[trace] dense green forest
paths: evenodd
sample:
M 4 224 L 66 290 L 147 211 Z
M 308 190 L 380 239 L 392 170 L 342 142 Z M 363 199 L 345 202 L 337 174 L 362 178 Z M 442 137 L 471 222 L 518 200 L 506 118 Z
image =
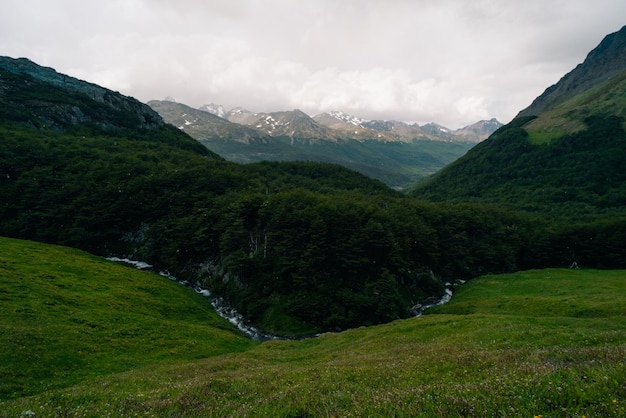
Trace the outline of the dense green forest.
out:
M 623 167 L 626 160 L 623 151 L 626 147 L 626 134 L 623 127 L 623 118 L 610 115 L 593 115 L 584 119 L 586 129 L 554 139 L 546 143 L 533 143 L 523 126 L 534 118 L 530 117 L 517 119 L 494 134 L 490 139 L 469 152 L 466 158 L 457 161 L 437 175 L 430 183 L 414 191 L 413 195 L 434 200 L 445 200 L 487 202 L 532 212 L 540 212 L 549 216 L 585 219 L 602 214 L 621 213 L 626 203 L 626 171 Z
M 466 155 L 414 189 L 410 195 L 432 201 L 453 204 L 468 202 L 522 212 L 542 219 L 544 231 L 536 236 L 540 239 L 531 246 L 545 249 L 534 255 L 536 263 L 540 266 L 565 264 L 568 259 L 581 265 L 608 268 L 624 266 L 622 244 L 626 239 L 626 156 L 623 151 L 626 147 L 626 137 L 623 118 L 612 115 L 595 114 L 584 119 L 586 129 L 564 135 L 543 143 L 532 142 L 525 127 L 534 117 L 518 118 L 499 130 L 486 141 L 478 145 Z
M 176 146 L 166 135 L 179 134 L 166 127 L 150 134 L 154 140 L 97 134 L 58 132 L 5 122 L 0 128 L 1 234 L 76 247 L 103 255 L 123 255 L 146 261 L 185 279 L 200 281 L 235 305 L 244 315 L 265 328 L 278 332 L 335 329 L 381 322 L 408 316 L 408 308 L 426 297 L 443 293 L 443 281 L 471 277 L 487 271 L 510 271 L 519 267 L 522 243 L 528 240 L 530 222 L 512 213 L 493 210 L 486 217 L 484 208 L 437 206 L 416 201 L 390 189 L 379 182 L 336 165 L 313 163 L 262 163 L 239 165 Z
M 573 97 L 567 96 L 539 115 L 518 117 L 456 161 L 416 187 L 410 195 L 436 202 L 486 204 L 539 217 L 543 220 L 545 229 L 533 246 L 547 248 L 535 255 L 538 265 L 553 265 L 570 260 L 580 265 L 608 268 L 624 266 L 624 252 L 622 243 L 626 241 L 626 125 L 623 115 L 626 95 L 626 70 Z

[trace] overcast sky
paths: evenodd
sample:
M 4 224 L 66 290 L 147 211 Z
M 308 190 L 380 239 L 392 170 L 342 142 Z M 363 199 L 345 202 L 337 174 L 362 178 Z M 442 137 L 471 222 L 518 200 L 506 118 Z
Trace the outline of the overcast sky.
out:
M 238 106 L 260 112 L 300 109 L 311 115 L 335 109 L 369 119 L 391 119 L 422 123 L 433 121 L 454 129 L 493 116 L 505 123 L 573 68 L 607 35 L 626 25 L 626 0 L 191 0 L 2 0 L 0 18 L 0 55 L 29 58 L 39 64 L 146 101 L 169 96 L 194 107 L 213 102 L 228 109 Z

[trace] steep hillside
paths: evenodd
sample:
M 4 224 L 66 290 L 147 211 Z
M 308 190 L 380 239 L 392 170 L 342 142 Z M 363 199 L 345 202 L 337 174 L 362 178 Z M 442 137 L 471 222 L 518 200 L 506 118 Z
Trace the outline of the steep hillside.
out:
M 50 131 L 61 134 L 65 133 L 78 136 L 93 135 L 118 135 L 159 142 L 195 153 L 207 157 L 219 158 L 188 136 L 165 124 L 160 116 L 148 106 L 134 99 L 89 83 L 58 73 L 53 69 L 42 67 L 24 58 L 16 59 L 0 56 L 0 122 L 18 123 L 41 132 Z
M 103 129 L 108 130 L 131 128 L 155 129 L 164 126 L 161 117 L 149 107 L 133 99 L 92 84 L 58 73 L 53 69 L 39 66 L 25 58 L 17 59 L 6 57 L 0 57 L 0 69 L 2 76 L 0 80 L 0 100 L 6 103 L 2 112 L 14 112 L 1 114 L 2 118 L 15 118 L 39 126 L 47 126 L 59 131 L 70 128 L 77 124 L 94 124 Z
M 567 259 L 579 265 L 602 267 L 621 266 L 625 255 L 622 243 L 626 240 L 626 100 L 626 69 L 616 72 L 626 53 L 623 48 L 626 29 L 617 33 L 610 35 L 588 56 L 584 63 L 549 90 L 563 94 L 544 96 L 553 98 L 538 115 L 518 117 L 471 150 L 464 156 L 429 179 L 417 185 L 411 194 L 416 197 L 442 202 L 471 202 L 524 211 L 540 216 L 550 224 L 544 235 L 535 245 L 546 250 L 534 254 L 539 265 L 564 265 Z M 578 85 L 589 86 L 582 92 L 571 96 L 572 79 Z M 607 68 L 611 68 L 611 77 L 607 80 Z M 548 103 L 543 98 L 537 103 Z
M 517 117 L 536 116 L 555 107 L 561 103 L 594 87 L 605 82 L 626 69 L 626 25 L 620 31 L 606 36 L 598 46 L 588 54 L 585 60 L 569 73 L 564 76 L 557 84 L 551 86 L 528 107 L 519 113 Z
M 561 104 L 537 117 L 520 117 L 495 133 L 486 141 L 477 146 L 466 155 L 414 190 L 412 195 L 435 200 L 487 202 L 558 217 L 565 216 L 571 219 L 587 219 L 601 215 L 623 215 L 626 202 L 626 137 L 624 120 L 626 89 L 626 71 L 606 82 Z
M 598 216 L 624 215 L 626 199 L 626 139 L 624 118 L 626 111 L 626 29 L 608 36 L 591 52 L 583 63 L 548 91 L 557 93 L 541 96 L 536 103 L 546 103 L 540 107 L 532 106 L 519 114 L 539 112 L 531 116 L 519 116 L 457 161 L 414 190 L 413 195 L 435 200 L 486 202 L 569 219 L 592 219 Z
M 525 125 L 524 129 L 529 133 L 531 143 L 545 143 L 565 135 L 577 133 L 587 128 L 584 119 L 593 115 L 602 115 L 620 118 L 626 117 L 626 69 L 604 82 L 570 99 L 566 100 L 553 108 L 542 113 Z

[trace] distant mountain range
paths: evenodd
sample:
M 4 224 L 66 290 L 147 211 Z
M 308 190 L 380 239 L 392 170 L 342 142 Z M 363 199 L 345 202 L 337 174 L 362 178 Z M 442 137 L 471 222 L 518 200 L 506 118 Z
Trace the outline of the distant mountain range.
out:
M 399 189 L 407 188 L 420 178 L 435 172 L 464 154 L 472 147 L 502 125 L 498 120 L 481 121 L 459 130 L 451 130 L 433 123 L 422 126 L 396 121 L 366 120 L 341 112 L 325 113 L 311 117 L 299 110 L 268 113 L 257 113 L 241 108 L 225 111 L 223 106 L 212 104 L 205 105 L 198 109 L 169 100 L 147 102 L 167 122 L 186 132 L 212 150 L 230 161 L 246 163 L 260 161 L 315 161 L 336 163 L 355 170 L 384 182 L 390 186 Z
M 333 141 L 350 139 L 359 140 L 401 141 L 406 142 L 425 139 L 432 140 L 471 142 L 477 143 L 485 139 L 503 124 L 495 119 L 480 121 L 457 130 L 452 130 L 434 123 L 430 123 L 422 126 L 399 121 L 367 120 L 339 111 L 333 111 L 311 117 L 300 110 L 285 111 L 268 113 L 257 113 L 238 107 L 225 112 L 224 106 L 211 103 L 201 106 L 198 110 L 212 114 L 233 123 L 250 127 L 273 137 L 285 136 L 298 140 L 328 140 Z M 180 117 L 173 112 L 173 107 L 164 106 L 162 102 L 178 103 L 169 96 L 165 101 L 154 100 L 147 103 L 152 107 L 160 109 L 166 119 Z M 195 122 L 185 119 L 185 123 L 178 127 L 186 130 Z M 227 139 L 239 140 L 236 136 L 231 136 Z

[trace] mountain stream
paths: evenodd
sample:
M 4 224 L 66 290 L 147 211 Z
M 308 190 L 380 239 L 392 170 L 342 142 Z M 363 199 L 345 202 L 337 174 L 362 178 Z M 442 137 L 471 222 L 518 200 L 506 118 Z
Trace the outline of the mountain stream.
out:
M 158 271 L 157 273 L 162 276 L 188 287 L 203 296 L 210 302 L 217 314 L 229 321 L 239 329 L 244 335 L 253 340 L 259 342 L 286 338 L 263 332 L 252 326 L 246 323 L 245 318 L 234 308 L 228 305 L 225 300 L 212 294 L 210 290 L 202 288 L 185 280 L 180 280 L 166 271 Z M 426 309 L 436 306 L 442 305 L 450 301 L 453 293 L 452 289 L 458 284 L 465 283 L 461 281 L 457 281 L 454 285 L 446 283 L 445 292 L 441 298 L 430 298 L 420 304 L 416 305 L 410 309 L 411 313 L 414 317 L 418 317 L 422 315 Z M 154 271 L 153 266 L 147 263 L 126 258 L 110 257 L 106 257 L 107 260 L 126 264 L 134 267 L 140 270 L 145 270 Z

